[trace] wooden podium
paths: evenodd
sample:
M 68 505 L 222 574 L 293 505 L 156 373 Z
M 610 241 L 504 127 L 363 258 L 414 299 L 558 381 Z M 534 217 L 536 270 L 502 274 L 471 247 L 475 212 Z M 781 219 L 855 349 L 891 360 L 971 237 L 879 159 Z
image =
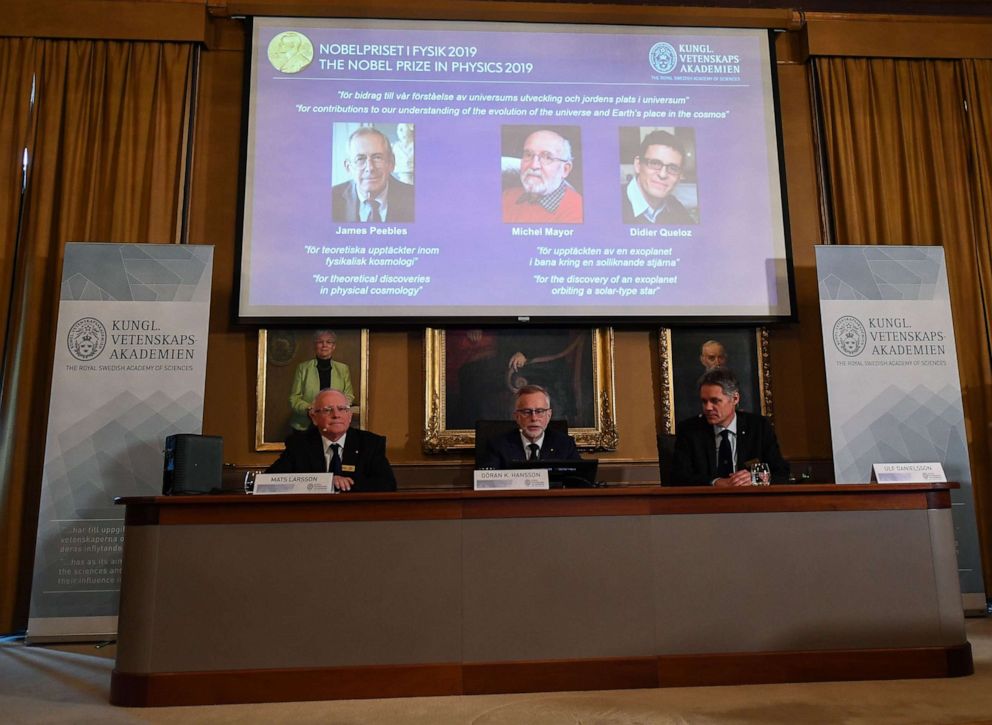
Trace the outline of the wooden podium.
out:
M 806 681 L 961 676 L 974 671 L 960 600 L 948 485 L 906 485 L 814 485 L 743 488 L 639 488 L 480 493 L 468 491 L 291 497 L 235 495 L 128 499 L 117 662 L 112 676 L 111 703 L 144 706 Z

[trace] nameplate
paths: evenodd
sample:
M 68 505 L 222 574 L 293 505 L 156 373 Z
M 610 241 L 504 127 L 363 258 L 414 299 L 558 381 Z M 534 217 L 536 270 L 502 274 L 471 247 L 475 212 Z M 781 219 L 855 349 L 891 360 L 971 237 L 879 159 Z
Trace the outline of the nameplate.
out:
M 336 493 L 333 484 L 333 473 L 294 473 L 290 474 L 259 474 L 255 477 L 253 495 L 278 494 L 321 494 Z
M 474 491 L 486 490 L 549 490 L 549 484 L 548 469 L 524 469 L 520 470 L 474 470 Z
M 871 481 L 879 483 L 941 483 L 946 482 L 946 477 L 940 462 L 925 462 L 923 463 L 879 463 L 873 464 Z

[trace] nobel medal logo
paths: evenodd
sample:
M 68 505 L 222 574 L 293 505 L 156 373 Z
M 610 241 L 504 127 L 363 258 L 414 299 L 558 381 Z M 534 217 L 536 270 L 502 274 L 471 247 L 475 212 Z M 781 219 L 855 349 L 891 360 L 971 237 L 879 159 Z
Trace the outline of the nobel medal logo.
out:
M 674 47 L 670 44 L 666 42 L 658 42 L 652 46 L 649 52 L 649 62 L 654 71 L 660 74 L 669 74 L 674 70 L 678 62 L 678 55 Z
M 106 345 L 107 339 L 106 327 L 96 318 L 86 317 L 76 321 L 70 328 L 67 338 L 67 347 L 72 356 L 81 361 L 89 361 L 94 359 L 102 353 Z
M 287 31 L 277 34 L 270 42 L 267 49 L 267 56 L 269 61 L 274 68 L 282 73 L 291 74 L 297 73 L 309 66 L 314 56 L 314 47 L 309 38 L 301 33 L 294 31 Z
M 835 323 L 833 330 L 833 341 L 838 350 L 847 357 L 854 357 L 859 355 L 864 351 L 867 340 L 867 335 L 864 325 L 856 318 L 852 316 L 842 316 Z

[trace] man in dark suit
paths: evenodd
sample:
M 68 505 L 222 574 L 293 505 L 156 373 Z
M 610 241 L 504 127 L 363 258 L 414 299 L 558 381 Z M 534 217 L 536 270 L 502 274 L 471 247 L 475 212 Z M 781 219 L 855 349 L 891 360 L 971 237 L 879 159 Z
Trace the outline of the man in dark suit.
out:
M 391 176 L 395 163 L 395 158 L 389 141 L 383 133 L 372 127 L 361 127 L 349 137 L 349 155 L 344 161 L 345 168 L 352 176 L 351 180 L 332 186 L 332 220 L 340 222 L 412 222 L 414 218 L 414 187 Z
M 773 484 L 788 482 L 789 466 L 781 455 L 775 433 L 768 419 L 760 415 L 735 410 L 740 399 L 739 384 L 735 376 L 729 369 L 717 367 L 706 371 L 699 380 L 698 388 L 702 411 L 701 416 L 679 422 L 673 458 L 671 481 L 662 481 L 663 485 L 711 485 L 719 487 L 751 485 L 750 463 L 759 462 L 768 464 Z
M 480 467 L 501 469 L 506 468 L 511 461 L 538 460 L 574 460 L 580 457 L 574 439 L 567 434 L 547 429 L 552 416 L 550 396 L 543 387 L 535 385 L 525 385 L 516 392 L 514 418 L 518 428 L 488 441 Z
M 295 431 L 286 441 L 286 448 L 277 460 L 267 469 L 266 473 L 293 473 L 330 472 L 335 474 L 333 480 L 335 488 L 342 491 L 367 492 L 396 490 L 396 481 L 386 454 L 386 439 L 379 435 L 350 427 L 352 416 L 350 402 L 342 392 L 324 388 L 315 398 L 309 412 L 313 425 L 305 431 Z

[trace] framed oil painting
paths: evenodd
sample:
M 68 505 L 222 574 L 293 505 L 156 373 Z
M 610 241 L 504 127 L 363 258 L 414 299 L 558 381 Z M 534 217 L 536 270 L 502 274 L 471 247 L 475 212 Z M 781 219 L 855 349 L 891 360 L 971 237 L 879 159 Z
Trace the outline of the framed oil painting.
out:
M 431 453 L 474 447 L 476 420 L 512 419 L 515 391 L 525 384 L 543 385 L 550 392 L 554 418 L 567 420 L 570 433 L 580 447 L 589 450 L 615 450 L 619 438 L 615 425 L 614 340 L 612 328 L 516 328 L 427 329 L 425 340 L 426 397 L 424 451 Z
M 772 416 L 771 373 L 768 352 L 768 330 L 763 327 L 716 328 L 712 327 L 690 327 L 686 328 L 661 328 L 659 336 L 662 432 L 675 433 L 678 421 L 693 417 L 700 412 L 696 382 L 707 368 L 720 365 L 731 369 L 738 377 L 741 387 L 740 409 Z
M 305 410 L 310 402 L 307 398 L 315 392 L 317 375 L 316 368 L 318 354 L 326 358 L 327 348 L 318 351 L 318 345 L 326 345 L 329 338 L 335 336 L 332 356 L 331 385 L 352 395 L 353 426 L 364 428 L 368 409 L 366 384 L 369 366 L 369 330 L 331 330 L 315 327 L 294 329 L 260 329 L 258 342 L 255 447 L 259 452 L 284 450 L 284 441 L 293 429 L 304 429 L 310 423 Z

